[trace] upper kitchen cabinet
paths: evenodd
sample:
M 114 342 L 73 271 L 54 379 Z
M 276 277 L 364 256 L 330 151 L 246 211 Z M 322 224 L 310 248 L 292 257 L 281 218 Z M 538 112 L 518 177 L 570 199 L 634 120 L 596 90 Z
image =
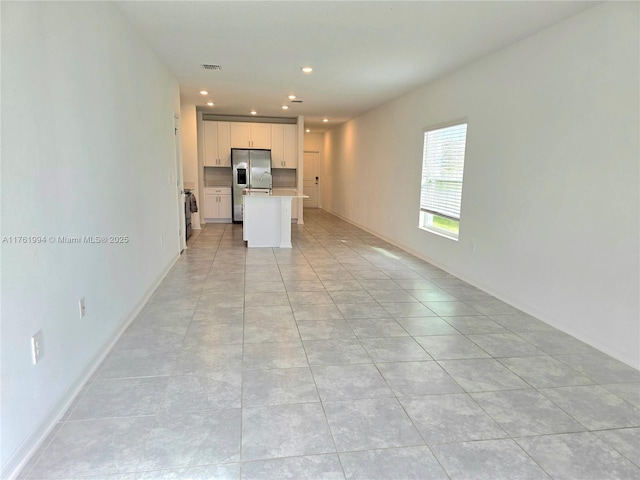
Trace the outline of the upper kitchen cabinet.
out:
M 284 168 L 297 169 L 297 125 L 281 124 L 273 124 L 271 127 L 271 144 L 272 168 Z
M 230 122 L 207 121 L 203 121 L 204 139 L 204 166 L 223 167 L 231 167 L 231 146 Z
M 246 148 L 267 149 L 271 149 L 271 124 L 263 123 L 248 123 L 232 122 L 230 125 L 231 148 Z

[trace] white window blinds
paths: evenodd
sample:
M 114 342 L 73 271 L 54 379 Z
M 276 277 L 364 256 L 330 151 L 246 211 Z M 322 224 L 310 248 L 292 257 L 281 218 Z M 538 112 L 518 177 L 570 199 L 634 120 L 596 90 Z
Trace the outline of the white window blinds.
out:
M 424 133 L 424 140 L 421 197 L 420 206 L 422 211 L 459 221 L 462 190 L 467 124 L 465 123 L 429 131 Z

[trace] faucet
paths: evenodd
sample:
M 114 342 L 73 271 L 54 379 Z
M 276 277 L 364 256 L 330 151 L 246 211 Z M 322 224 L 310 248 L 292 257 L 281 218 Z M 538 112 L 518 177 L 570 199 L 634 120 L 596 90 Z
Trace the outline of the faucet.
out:
M 272 174 L 269 172 L 266 171 L 262 173 L 260 177 L 260 182 L 263 182 L 265 175 L 268 175 L 269 179 L 269 193 L 271 196 L 272 190 Z

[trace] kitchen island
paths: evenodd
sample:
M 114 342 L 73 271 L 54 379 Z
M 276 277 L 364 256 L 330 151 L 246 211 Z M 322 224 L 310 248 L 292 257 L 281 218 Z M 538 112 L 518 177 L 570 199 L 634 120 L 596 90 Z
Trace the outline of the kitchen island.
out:
M 249 248 L 263 247 L 292 248 L 291 239 L 291 209 L 293 198 L 309 198 L 294 189 L 277 189 L 270 192 L 260 189 L 245 189 L 243 197 L 243 237 Z

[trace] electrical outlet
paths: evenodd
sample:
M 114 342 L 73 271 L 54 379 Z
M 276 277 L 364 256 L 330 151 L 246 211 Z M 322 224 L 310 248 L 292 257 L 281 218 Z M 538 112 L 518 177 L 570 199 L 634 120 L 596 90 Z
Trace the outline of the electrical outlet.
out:
M 44 349 L 43 336 L 42 331 L 38 331 L 31 339 L 32 355 L 32 361 L 35 366 L 44 355 Z
M 79 310 L 81 320 L 83 318 L 84 318 L 86 312 L 85 301 L 84 297 L 82 297 L 79 301 Z

